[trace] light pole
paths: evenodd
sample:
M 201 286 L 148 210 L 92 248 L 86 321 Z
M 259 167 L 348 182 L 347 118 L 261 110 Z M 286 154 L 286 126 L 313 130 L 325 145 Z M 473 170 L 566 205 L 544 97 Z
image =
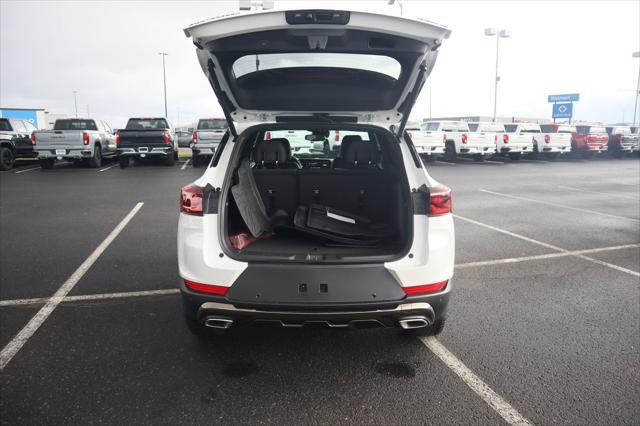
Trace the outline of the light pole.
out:
M 400 0 L 388 0 L 388 5 L 398 4 L 400 11 L 400 15 L 402 18 L 403 14 L 403 6 Z
M 499 42 L 500 38 L 507 38 L 511 35 L 510 31 L 504 29 L 500 30 L 493 28 L 485 28 L 485 36 L 496 36 L 496 57 L 495 76 L 494 99 L 493 122 L 496 122 L 497 101 L 497 97 L 498 83 L 501 80 L 498 74 L 499 54 Z
M 77 91 L 73 91 L 72 93 L 74 94 L 74 99 L 75 113 L 75 117 L 78 118 L 77 98 Z
M 633 126 L 636 126 L 636 119 L 637 115 L 638 101 L 640 93 L 640 65 L 639 67 L 638 78 L 636 90 L 636 94 L 634 107 Z M 640 58 L 640 51 L 636 52 L 633 52 L 632 57 L 635 58 Z
M 163 74 L 164 95 L 165 118 L 168 118 L 167 107 L 166 85 L 166 80 L 165 61 L 165 57 L 169 55 L 168 54 L 164 52 L 159 52 L 158 54 L 162 56 Z

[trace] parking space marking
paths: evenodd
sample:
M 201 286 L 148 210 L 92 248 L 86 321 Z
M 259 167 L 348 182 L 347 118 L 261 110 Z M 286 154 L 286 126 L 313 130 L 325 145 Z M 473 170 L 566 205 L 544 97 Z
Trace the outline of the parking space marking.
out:
M 568 186 L 560 185 L 558 185 L 558 188 L 567 189 L 581 192 L 597 194 L 616 197 L 640 201 L 640 197 L 633 197 L 627 196 L 620 194 L 615 194 L 597 191 L 589 190 L 582 189 Z
M 143 297 L 169 295 L 178 294 L 180 289 L 164 289 L 162 290 L 153 290 L 110 293 L 94 294 L 70 296 L 65 296 L 61 302 L 66 302 L 89 301 L 111 299 Z M 46 302 L 49 298 L 32 298 L 30 299 L 22 299 L 0 300 L 0 307 L 42 304 Z
M 628 245 L 613 246 L 590 249 L 579 250 L 545 254 L 513 258 L 495 259 L 495 260 L 471 262 L 454 265 L 456 269 L 461 269 L 473 267 L 497 265 L 502 264 L 515 263 L 529 261 L 551 259 L 576 255 L 628 249 L 636 248 L 640 248 L 640 244 L 626 244 Z
M 41 169 L 41 167 L 32 167 L 34 168 L 20 170 L 14 172 L 17 174 L 23 173 L 35 170 Z
M 565 253 L 569 256 L 572 256 L 622 272 L 626 273 L 633 276 L 640 277 L 640 272 L 631 270 L 623 267 L 586 256 L 583 254 L 573 253 L 568 250 L 546 243 L 506 230 L 490 225 L 457 215 L 452 215 L 456 218 L 489 229 L 535 244 L 558 251 L 558 252 Z
M 119 165 L 120 164 L 114 164 L 110 166 L 99 170 L 99 172 L 103 172 L 111 169 Z
M 185 163 L 182 165 L 181 170 L 185 170 L 187 166 L 190 161 L 190 159 L 187 159 Z
M 434 337 L 420 337 L 421 342 L 451 370 L 468 386 L 505 420 L 509 425 L 532 425 L 532 423 L 521 414 L 503 398 L 494 391 L 443 345 Z
M 54 295 L 47 299 L 46 303 L 36 314 L 2 350 L 0 353 L 0 371 L 2 371 L 11 360 L 33 335 L 60 303 L 74 287 L 100 256 L 116 238 L 130 221 L 142 207 L 145 203 L 139 202 L 133 208 L 89 256 L 63 284 Z
M 619 216 L 592 210 L 579 208 L 550 202 L 533 199 L 525 197 L 508 194 L 501 193 L 484 189 L 479 189 L 479 191 L 499 196 L 516 199 L 524 201 L 542 204 L 577 211 L 599 215 L 607 217 L 615 218 L 630 221 L 636 222 L 640 222 L 640 219 L 631 218 L 624 216 Z

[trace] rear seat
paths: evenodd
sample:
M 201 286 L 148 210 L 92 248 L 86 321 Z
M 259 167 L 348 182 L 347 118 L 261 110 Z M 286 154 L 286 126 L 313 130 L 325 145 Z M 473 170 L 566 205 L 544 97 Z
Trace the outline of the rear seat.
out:
M 277 138 L 267 141 L 262 141 L 257 144 L 253 152 L 254 167 L 252 171 L 262 200 L 268 211 L 272 213 L 278 210 L 283 210 L 293 217 L 298 205 L 297 194 L 297 174 L 300 164 L 292 157 L 289 142 L 286 138 Z

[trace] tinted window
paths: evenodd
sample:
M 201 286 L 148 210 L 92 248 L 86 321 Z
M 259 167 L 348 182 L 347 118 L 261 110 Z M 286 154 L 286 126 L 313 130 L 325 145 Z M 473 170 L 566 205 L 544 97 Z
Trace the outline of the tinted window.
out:
M 129 119 L 125 128 L 126 130 L 130 130 L 165 129 L 169 128 L 167 121 L 163 118 L 150 118 L 148 119 Z
M 97 130 L 96 124 L 94 120 L 70 119 L 60 119 L 55 122 L 54 126 L 54 130 Z
M 590 128 L 590 126 L 576 126 L 576 129 L 578 133 L 583 134 L 588 133 Z
M 469 123 L 469 130 L 472 132 L 476 132 L 479 126 L 479 124 L 477 123 Z
M 424 131 L 436 131 L 438 128 L 438 123 L 432 122 L 430 123 L 424 123 L 421 125 L 421 129 Z
M 227 129 L 227 125 L 226 120 L 220 119 L 201 119 L 198 124 L 198 130 L 223 130 Z
M 541 125 L 541 128 L 542 132 L 547 133 L 554 133 L 555 131 L 555 125 Z
M 12 128 L 10 124 L 8 119 L 0 119 L 0 131 L 12 131 Z
M 290 145 L 292 156 L 298 158 L 332 159 L 338 157 L 340 150 L 340 145 L 346 137 L 351 138 L 359 138 L 365 142 L 372 143 L 368 132 L 359 131 L 343 130 L 268 130 L 263 135 L 264 143 L 268 143 L 268 140 L 285 138 Z M 325 149 L 332 145 L 334 149 Z
M 515 132 L 517 125 L 513 124 L 506 124 L 504 125 L 506 132 L 511 133 Z

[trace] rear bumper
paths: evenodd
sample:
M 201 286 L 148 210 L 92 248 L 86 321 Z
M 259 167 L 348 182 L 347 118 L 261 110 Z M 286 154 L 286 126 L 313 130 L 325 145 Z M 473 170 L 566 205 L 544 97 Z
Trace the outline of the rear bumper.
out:
M 159 147 L 147 148 L 143 147 L 129 148 L 118 148 L 118 155 L 127 157 L 128 156 L 141 156 L 165 156 L 169 155 L 172 151 L 170 145 L 165 147 Z
M 476 154 L 487 155 L 496 154 L 496 149 L 495 145 L 487 146 L 489 145 L 461 145 L 458 154 L 463 154 L 474 155 Z
M 544 144 L 546 145 L 542 145 L 539 151 L 541 152 L 550 153 L 566 153 L 570 152 L 571 148 L 570 145 L 548 145 Z
M 437 145 L 415 145 L 415 148 L 418 154 L 428 155 L 439 154 L 444 154 L 445 150 L 445 148 L 444 144 L 441 144 Z
M 498 145 L 500 153 L 520 153 L 524 154 L 533 151 L 533 144 L 516 144 L 510 143 L 508 144 Z
M 193 145 L 192 143 L 191 147 L 193 156 L 194 155 L 213 155 L 215 152 L 217 148 L 218 144 L 201 144 Z
M 34 150 L 38 157 L 38 158 L 43 159 L 55 158 L 60 159 L 76 159 L 91 158 L 93 155 L 93 151 L 92 147 L 88 146 L 83 146 L 82 148 L 78 147 L 70 148 L 62 148 L 64 147 L 53 149 L 36 149 Z

